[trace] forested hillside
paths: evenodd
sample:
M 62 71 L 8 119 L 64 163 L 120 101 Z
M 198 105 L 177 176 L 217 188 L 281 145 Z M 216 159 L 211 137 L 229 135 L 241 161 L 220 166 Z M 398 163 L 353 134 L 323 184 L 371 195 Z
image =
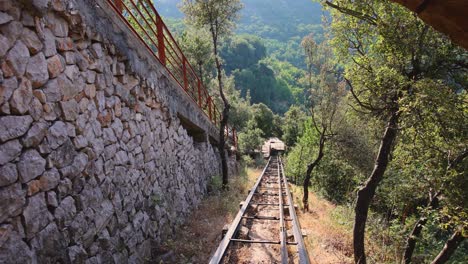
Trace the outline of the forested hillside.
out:
M 236 26 L 236 34 L 223 40 L 221 54 L 224 61 L 224 67 L 226 74 L 234 76 L 235 86 L 243 98 L 248 98 L 252 104 L 262 103 L 268 106 L 274 113 L 283 115 L 292 104 L 304 105 L 306 80 L 303 72 L 306 68 L 303 50 L 300 45 L 302 39 L 305 35 L 312 34 L 317 42 L 321 42 L 323 38 L 323 29 L 321 23 L 322 9 L 320 5 L 307 0 L 289 1 L 243 0 L 244 7 L 240 13 L 240 19 Z M 178 8 L 181 1 L 175 0 L 160 0 L 154 2 L 170 26 L 177 35 L 182 35 L 186 28 L 182 14 Z
M 363 0 L 358 2 L 344 0 L 324 1 L 326 13 L 315 3 L 307 1 L 272 1 L 248 0 L 240 11 L 243 17 L 232 24 L 219 41 L 218 57 L 213 57 L 210 39 L 210 28 L 199 23 L 205 14 L 198 9 L 191 20 L 182 20 L 174 9 L 176 1 L 164 2 L 166 15 L 189 57 L 213 93 L 217 95 L 227 94 L 229 107 L 219 101 L 229 115 L 229 121 L 239 132 L 239 150 L 246 164 L 255 165 L 256 152 L 265 138 L 277 136 L 288 144 L 286 173 L 290 180 L 303 187 L 302 207 L 306 217 L 313 217 L 314 205 L 309 203 L 309 190 L 336 204 L 339 224 L 354 240 L 343 247 L 352 248 L 352 253 L 341 251 L 343 263 L 350 262 L 353 255 L 355 263 L 382 263 L 445 263 L 449 257 L 455 263 L 467 263 L 468 243 L 464 242 L 468 232 L 468 150 L 467 51 L 453 44 L 447 37 L 431 28 L 405 8 L 389 1 Z M 327 16 L 324 25 L 319 24 L 321 15 Z M 213 58 L 222 60 L 222 66 L 213 62 Z M 222 1 L 209 1 L 213 3 L 227 3 Z

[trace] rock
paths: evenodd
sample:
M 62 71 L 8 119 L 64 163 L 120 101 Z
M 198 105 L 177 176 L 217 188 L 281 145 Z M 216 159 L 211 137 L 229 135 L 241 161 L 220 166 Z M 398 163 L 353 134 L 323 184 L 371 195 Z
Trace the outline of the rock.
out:
M 33 120 L 30 116 L 5 116 L 0 118 L 0 142 L 4 142 L 12 139 L 17 138 L 25 134 L 28 130 Z
M 52 164 L 58 168 L 63 168 L 71 164 L 73 161 L 77 153 L 76 152 L 73 145 L 69 139 L 67 139 L 63 145 L 62 145 L 50 154 L 49 157 Z
M 35 121 L 39 121 L 43 116 L 43 106 L 39 100 L 37 98 L 33 97 L 28 111 L 31 116 Z
M 57 196 L 55 192 L 51 191 L 49 192 L 47 192 L 46 195 L 47 204 L 48 206 L 57 207 L 58 205 Z
M 17 41 L 14 47 L 10 49 L 5 59 L 6 59 L 6 64 L 11 68 L 13 72 L 16 76 L 20 77 L 24 75 L 29 58 L 29 52 L 28 48 L 24 45 L 22 41 Z
M 23 33 L 22 31 L 21 39 L 28 49 L 31 54 L 35 54 L 41 50 L 42 50 L 43 46 L 42 42 L 40 40 L 35 32 L 27 28 L 24 28 Z
M 43 173 L 43 174 L 39 179 L 40 186 L 39 186 L 41 191 L 48 191 L 54 188 L 59 184 L 60 180 L 60 175 L 58 171 L 54 168 L 52 169 L 47 171 Z
M 56 219 L 59 226 L 62 227 L 68 226 L 73 218 L 76 214 L 75 200 L 70 196 L 68 196 L 62 200 L 60 204 L 56 209 L 54 214 Z
M 21 153 L 22 147 L 18 140 L 12 140 L 0 145 L 0 165 L 3 165 L 13 160 L 18 157 Z
M 31 127 L 26 135 L 22 140 L 23 145 L 27 148 L 32 147 L 38 146 L 42 141 L 47 133 L 48 125 L 46 122 L 36 122 L 38 123 L 34 123 L 32 127 Z
M 20 183 L 16 184 L 5 187 L 2 188 L 0 194 L 0 201 L 2 201 L 0 204 L 0 224 L 11 217 L 16 216 L 20 214 L 26 201 L 25 199 L 26 193 L 22 189 Z M 0 245 L 0 249 L 2 248 Z
M 96 88 L 94 84 L 87 84 L 84 91 L 86 96 L 90 99 L 92 99 L 96 97 Z
M 7 23 L 13 20 L 13 18 L 9 15 L 3 12 L 0 12 L 0 25 L 6 24 Z
M 74 49 L 74 44 L 71 38 L 56 38 L 56 46 L 58 51 L 70 51 Z
M 47 28 L 45 29 L 44 30 L 44 53 L 47 58 L 53 56 L 57 54 L 57 50 L 55 41 L 55 37 L 51 31 L 49 31 L 51 30 Z
M 76 63 L 76 59 L 75 54 L 73 51 L 68 51 L 70 52 L 66 52 L 62 55 L 64 55 L 65 61 L 67 65 L 74 65 Z
M 57 37 L 63 38 L 68 36 L 69 28 L 68 29 L 68 24 L 66 20 L 58 16 L 53 13 L 49 13 L 48 17 L 47 18 L 48 26 L 51 30 L 53 34 Z
M 33 97 L 32 90 L 31 82 L 27 79 L 23 78 L 25 79 L 22 79 L 18 88 L 14 91 L 12 96 L 10 99 L 10 106 L 12 110 L 12 112 L 19 114 L 24 114 L 29 110 L 30 104 L 31 101 Z
M 39 192 L 40 190 L 40 184 L 39 180 L 32 180 L 27 183 L 28 190 L 27 195 L 30 196 L 31 196 Z
M 21 36 L 23 28 L 23 26 L 21 22 L 17 21 L 14 20 L 7 24 L 0 27 L 0 30 L 5 37 L 9 40 L 11 44 L 15 43 L 16 40 Z
M 18 263 L 16 264 L 25 263 L 37 263 L 36 257 L 34 253 L 30 249 L 28 245 L 23 241 L 23 237 L 11 228 L 8 230 L 6 230 L 5 226 L 0 226 L 0 235 L 4 241 L 4 242 L 0 244 L 0 263 Z
M 55 78 L 61 74 L 65 69 L 65 64 L 63 58 L 59 55 L 57 54 L 47 60 L 47 68 L 50 78 Z
M 15 182 L 18 179 L 18 175 L 16 165 L 12 163 L 8 163 L 0 167 L 0 187 L 6 186 L 11 184 Z
M 51 7 L 52 5 L 53 10 L 58 12 L 62 12 L 66 10 L 66 5 L 68 2 L 64 0 L 52 0 Z
M 47 12 L 50 1 L 51 0 L 32 0 L 32 6 L 42 15 L 43 15 Z
M 112 144 L 117 142 L 117 139 L 112 128 L 105 128 L 104 127 L 103 132 L 104 145 L 107 145 Z
M 76 137 L 75 137 L 73 141 L 76 149 L 81 149 L 88 146 L 88 142 L 86 138 L 86 137 L 82 136 L 84 135 L 80 135 Z
M 37 88 L 42 86 L 47 82 L 49 78 L 48 69 L 48 64 L 45 57 L 43 53 L 42 52 L 30 58 L 28 65 L 26 69 L 26 76 L 32 83 L 33 88 Z
M 38 263 L 67 263 L 68 259 L 66 255 L 66 249 L 69 242 L 69 239 L 65 236 L 66 232 L 60 232 L 55 223 L 51 222 L 32 239 L 30 243 L 32 248 L 37 253 Z
M 73 84 L 65 75 L 60 75 L 58 78 L 58 83 L 61 90 L 62 98 L 62 100 L 68 100 L 79 94 L 84 88 L 85 84 L 83 83 L 85 82 L 80 79 L 81 78 L 73 80 Z
M 41 103 L 46 103 L 46 97 L 45 93 L 41 90 L 34 90 L 33 93 L 34 97 L 36 97 L 39 101 Z
M 84 263 L 87 258 L 87 254 L 83 247 L 80 245 L 75 245 L 68 248 L 68 255 L 71 262 L 72 263 Z
M 72 100 L 59 102 L 62 110 L 63 118 L 67 121 L 72 121 L 76 120 L 78 113 L 79 109 L 78 108 L 78 104 L 73 98 Z
M 29 149 L 21 155 L 20 162 L 19 160 L 18 165 L 19 177 L 22 183 L 26 183 L 40 175 L 44 172 L 45 168 L 46 161 L 40 155 L 37 151 L 33 149 Z
M 64 122 L 60 121 L 56 121 L 49 129 L 47 135 L 47 139 L 49 144 L 52 149 L 56 149 L 66 141 L 68 137 L 67 134 L 67 126 Z
M 90 49 L 91 53 L 94 57 L 100 59 L 98 58 L 102 58 L 103 54 L 103 52 L 102 47 L 100 43 L 95 43 L 91 45 Z
M 56 79 L 50 80 L 45 86 L 43 90 L 47 102 L 48 102 L 52 103 L 61 100 L 61 94 L 59 84 L 59 82 L 57 78 Z
M 126 165 L 129 160 L 126 152 L 124 151 L 120 151 L 115 154 L 115 164 L 118 165 Z
M 4 57 L 4 56 L 10 48 L 11 47 L 10 42 L 6 37 L 0 34 L 0 57 Z
M 26 232 L 26 236 L 29 240 L 37 233 L 49 224 L 53 217 L 49 212 L 46 205 L 45 197 L 44 193 L 38 193 L 28 199 L 28 204 L 24 210 L 23 214 Z
M 17 78 L 15 77 L 11 77 L 13 78 L 9 78 L 2 81 L 4 82 L 0 82 L 0 105 L 9 100 L 14 91 L 18 86 Z

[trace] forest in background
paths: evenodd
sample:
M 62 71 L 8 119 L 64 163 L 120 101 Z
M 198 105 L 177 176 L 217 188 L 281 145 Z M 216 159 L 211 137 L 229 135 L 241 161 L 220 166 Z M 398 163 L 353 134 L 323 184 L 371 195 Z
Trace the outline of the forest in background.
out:
M 241 11 L 240 19 L 236 26 L 235 34 L 222 42 L 221 56 L 224 61 L 224 68 L 228 76 L 233 76 L 235 80 L 235 86 L 243 98 L 247 99 L 253 104 L 263 103 L 276 114 L 283 115 L 291 105 L 305 105 L 306 80 L 304 79 L 306 66 L 304 59 L 304 54 L 300 44 L 304 36 L 313 33 L 317 42 L 321 42 L 323 38 L 323 30 L 321 22 L 322 10 L 321 5 L 308 0 L 286 1 L 243 0 L 244 7 Z M 182 13 L 177 7 L 180 1 L 176 0 L 155 0 L 155 4 L 168 25 L 175 34 L 180 36 L 186 29 Z
M 443 250 L 445 243 L 457 242 L 449 263 L 468 263 L 468 243 L 464 240 L 468 232 L 468 158 L 468 98 L 467 51 L 451 43 L 448 38 L 429 27 L 407 10 L 388 1 L 364 0 L 357 6 L 346 0 L 334 1 L 338 7 L 326 6 L 329 25 L 321 26 L 322 7 L 308 1 L 298 1 L 285 7 L 286 1 L 244 1 L 243 17 L 232 35 L 221 40 L 220 55 L 223 61 L 225 88 L 231 107 L 229 122 L 239 130 L 239 148 L 246 163 L 256 164 L 251 158 L 265 138 L 276 136 L 282 138 L 288 145 L 286 173 L 292 182 L 303 185 L 344 208 L 355 208 L 355 219 L 343 217 L 344 221 L 368 224 L 358 227 L 367 248 L 367 257 L 374 263 L 430 263 Z M 176 10 L 175 1 L 166 1 L 159 7 L 190 60 L 196 67 L 213 94 L 217 94 L 209 31 L 189 27 Z M 360 253 L 355 245 L 355 255 Z

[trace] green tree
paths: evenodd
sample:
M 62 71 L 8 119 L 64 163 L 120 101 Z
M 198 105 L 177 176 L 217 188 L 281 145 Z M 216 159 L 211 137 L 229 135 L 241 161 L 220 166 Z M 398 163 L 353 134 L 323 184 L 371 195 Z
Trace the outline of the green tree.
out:
M 206 28 L 210 31 L 217 74 L 219 93 L 223 102 L 224 106 L 220 123 L 219 146 L 219 150 L 222 166 L 222 170 L 223 188 L 227 188 L 228 182 L 228 168 L 225 150 L 225 136 L 224 134 L 225 128 L 228 122 L 230 105 L 223 91 L 223 79 L 221 59 L 219 57 L 219 46 L 221 38 L 230 34 L 235 26 L 235 22 L 238 18 L 242 5 L 239 0 L 183 0 L 181 8 L 186 15 L 188 22 L 199 28 Z
M 196 65 L 196 69 L 197 73 L 201 80 L 202 85 L 205 85 L 205 80 L 211 79 L 211 75 L 214 68 L 214 60 L 212 54 L 212 44 L 209 40 L 210 33 L 205 29 L 199 29 L 191 27 L 186 27 L 186 30 L 179 36 L 179 41 L 181 48 L 184 52 L 188 59 L 191 65 Z
M 258 128 L 256 123 L 254 119 L 252 119 L 247 122 L 247 126 L 245 130 L 243 132 L 239 133 L 239 145 L 240 151 L 246 154 L 253 154 L 255 149 L 259 149 L 260 145 L 262 144 L 264 140 L 262 136 L 262 130 Z
M 416 85 L 423 86 L 432 79 L 447 84 L 453 81 L 446 77 L 454 75 L 460 70 L 458 61 L 461 55 L 460 51 L 445 37 L 434 31 L 405 9 L 388 1 L 364 0 L 358 3 L 346 0 L 324 1 L 329 8 L 333 21 L 331 26 L 333 39 L 332 43 L 339 58 L 345 69 L 345 75 L 352 94 L 361 111 L 367 111 L 380 120 L 385 126 L 376 159 L 374 168 L 368 179 L 359 190 L 355 207 L 355 217 L 353 235 L 354 257 L 356 263 L 366 263 L 366 257 L 364 245 L 364 237 L 369 208 L 377 188 L 382 180 L 392 154 L 401 122 L 401 101 L 417 92 Z
M 288 147 L 293 147 L 296 143 L 298 139 L 303 133 L 303 124 L 305 120 L 306 115 L 304 111 L 303 112 L 299 106 L 292 105 L 289 109 L 285 114 L 284 119 L 282 126 L 283 135 L 283 139 L 285 143 Z
M 255 64 L 262 59 L 266 57 L 266 49 L 261 39 L 255 36 L 249 35 L 240 35 L 242 36 L 237 36 L 227 41 L 223 46 L 221 51 L 221 55 L 225 61 L 226 65 L 225 69 L 228 74 L 233 70 L 238 69 L 245 69 Z

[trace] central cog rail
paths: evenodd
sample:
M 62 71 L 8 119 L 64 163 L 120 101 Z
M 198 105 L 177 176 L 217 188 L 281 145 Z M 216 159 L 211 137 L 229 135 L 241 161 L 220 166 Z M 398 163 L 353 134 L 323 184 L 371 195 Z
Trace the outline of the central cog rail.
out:
M 272 156 L 254 185 L 243 204 L 211 259 L 209 264 L 228 263 L 290 263 L 309 264 L 309 260 L 302 236 L 301 229 L 296 214 L 292 198 L 284 172 L 283 165 L 280 156 Z

